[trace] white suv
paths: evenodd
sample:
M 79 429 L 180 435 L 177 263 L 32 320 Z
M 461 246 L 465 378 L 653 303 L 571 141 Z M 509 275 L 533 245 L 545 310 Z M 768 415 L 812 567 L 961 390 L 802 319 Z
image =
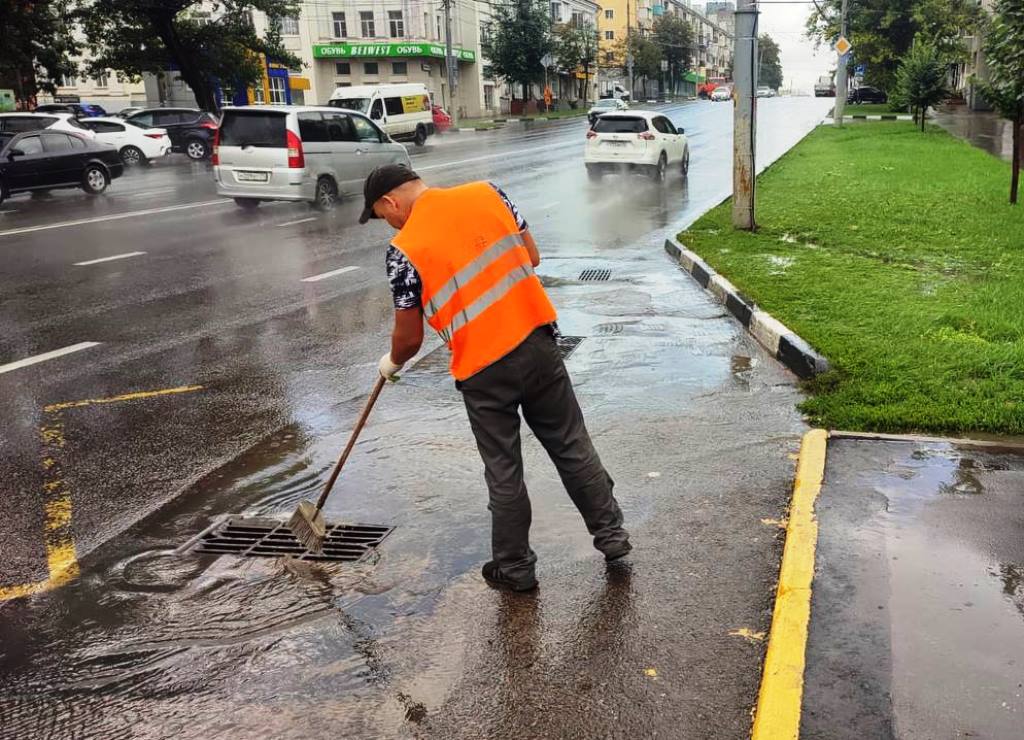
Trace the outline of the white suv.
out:
M 664 181 L 669 167 L 677 167 L 685 178 L 689 167 L 689 151 L 688 142 L 683 129 L 677 129 L 668 118 L 658 112 L 643 111 L 603 114 L 588 132 L 584 158 L 587 171 L 591 179 L 599 179 L 604 172 L 624 169 L 634 171 L 639 169 L 648 173 L 657 181 Z
M 95 139 L 94 133 L 81 125 L 73 113 L 46 113 L 40 114 L 29 112 L 10 112 L 8 113 L 0 113 L 0 131 L 19 133 L 48 129 L 77 134 L 89 139 Z

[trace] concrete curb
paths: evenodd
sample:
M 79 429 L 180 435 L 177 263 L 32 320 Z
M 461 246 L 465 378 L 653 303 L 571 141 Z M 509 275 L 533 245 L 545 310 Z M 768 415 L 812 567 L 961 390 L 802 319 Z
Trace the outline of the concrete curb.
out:
M 891 121 L 912 121 L 913 117 L 909 115 L 885 114 L 877 115 L 856 114 L 844 116 L 844 120 L 869 120 L 876 121 L 880 120 Z
M 725 278 L 717 273 L 695 253 L 687 249 L 675 239 L 667 238 L 664 245 L 666 252 L 704 288 L 710 291 L 759 343 L 784 365 L 802 379 L 808 379 L 829 370 L 828 360 L 818 353 L 804 340 L 772 316 L 757 308 L 756 304 L 744 296 Z

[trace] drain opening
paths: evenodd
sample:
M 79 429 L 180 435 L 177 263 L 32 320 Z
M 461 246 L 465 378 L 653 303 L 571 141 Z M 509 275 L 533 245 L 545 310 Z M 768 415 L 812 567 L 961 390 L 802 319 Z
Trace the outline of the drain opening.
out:
M 579 278 L 580 281 L 606 281 L 610 279 L 611 275 L 611 270 L 607 269 L 586 269 L 581 272 Z
M 362 560 L 392 532 L 394 528 L 380 525 L 350 524 L 328 524 L 326 537 L 321 553 L 312 553 L 300 544 L 285 523 L 270 519 L 253 519 L 233 518 L 215 524 L 203 532 L 184 548 L 186 552 L 218 555 L 227 554 L 248 557 L 272 557 L 291 556 L 301 560 L 356 562 Z
M 572 353 L 576 350 L 585 337 L 578 336 L 558 336 L 557 343 L 563 361 L 568 359 Z

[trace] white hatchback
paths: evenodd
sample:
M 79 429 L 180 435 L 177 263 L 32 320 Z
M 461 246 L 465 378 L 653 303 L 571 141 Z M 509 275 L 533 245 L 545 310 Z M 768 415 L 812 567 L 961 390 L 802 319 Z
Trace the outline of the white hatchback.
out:
M 171 142 L 164 128 L 147 128 L 129 123 L 122 119 L 111 117 L 92 117 L 78 120 L 80 124 L 95 133 L 97 141 L 117 149 L 123 163 L 129 167 L 144 164 L 151 160 L 167 156 L 171 150 Z
M 677 129 L 669 119 L 660 113 L 649 111 L 631 111 L 601 115 L 587 134 L 584 161 L 589 177 L 594 180 L 599 179 L 604 172 L 622 170 L 646 172 L 657 181 L 663 181 L 669 169 L 676 166 L 685 178 L 688 172 L 690 156 L 688 142 L 683 129 Z
M 77 134 L 90 139 L 96 138 L 93 133 L 82 126 L 74 114 L 64 113 L 9 112 L 11 113 L 0 113 L 0 131 L 18 133 L 49 129 Z

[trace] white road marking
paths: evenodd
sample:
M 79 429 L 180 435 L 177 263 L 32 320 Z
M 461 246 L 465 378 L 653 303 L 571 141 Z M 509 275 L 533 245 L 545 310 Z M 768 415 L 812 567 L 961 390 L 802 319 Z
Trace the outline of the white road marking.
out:
M 12 209 L 8 210 L 0 210 L 0 214 L 2 214 L 15 213 L 16 211 Z
M 304 282 L 317 282 L 327 278 L 360 269 L 358 266 L 349 266 L 301 279 Z
M 127 212 L 44 225 L 0 231 L 0 237 L 16 235 L 97 223 L 134 218 L 163 213 L 225 204 L 234 202 L 230 199 L 219 199 L 217 200 L 207 201 Z
M 147 191 L 143 191 L 129 195 L 128 197 L 135 198 L 148 197 L 159 194 L 170 193 L 178 188 L 173 187 L 168 187 Z
M 144 251 L 135 251 L 92 260 L 75 263 L 72 263 L 76 266 L 85 266 L 123 259 L 146 254 Z
M 529 148 L 503 152 L 487 155 L 451 162 L 442 163 L 415 168 L 417 172 L 427 171 L 433 169 L 448 168 L 476 162 L 500 158 L 503 159 L 522 154 L 530 154 L 547 150 L 567 148 L 571 147 L 582 148 L 582 142 L 573 141 L 560 144 L 555 144 L 546 146 Z
M 6 373 L 11 371 L 86 349 L 99 345 L 101 343 L 95 342 L 82 342 L 77 344 L 69 346 L 3 365 L 0 365 L 0 374 Z
M 310 217 L 277 224 L 277 227 L 284 227 L 318 220 L 318 217 Z

